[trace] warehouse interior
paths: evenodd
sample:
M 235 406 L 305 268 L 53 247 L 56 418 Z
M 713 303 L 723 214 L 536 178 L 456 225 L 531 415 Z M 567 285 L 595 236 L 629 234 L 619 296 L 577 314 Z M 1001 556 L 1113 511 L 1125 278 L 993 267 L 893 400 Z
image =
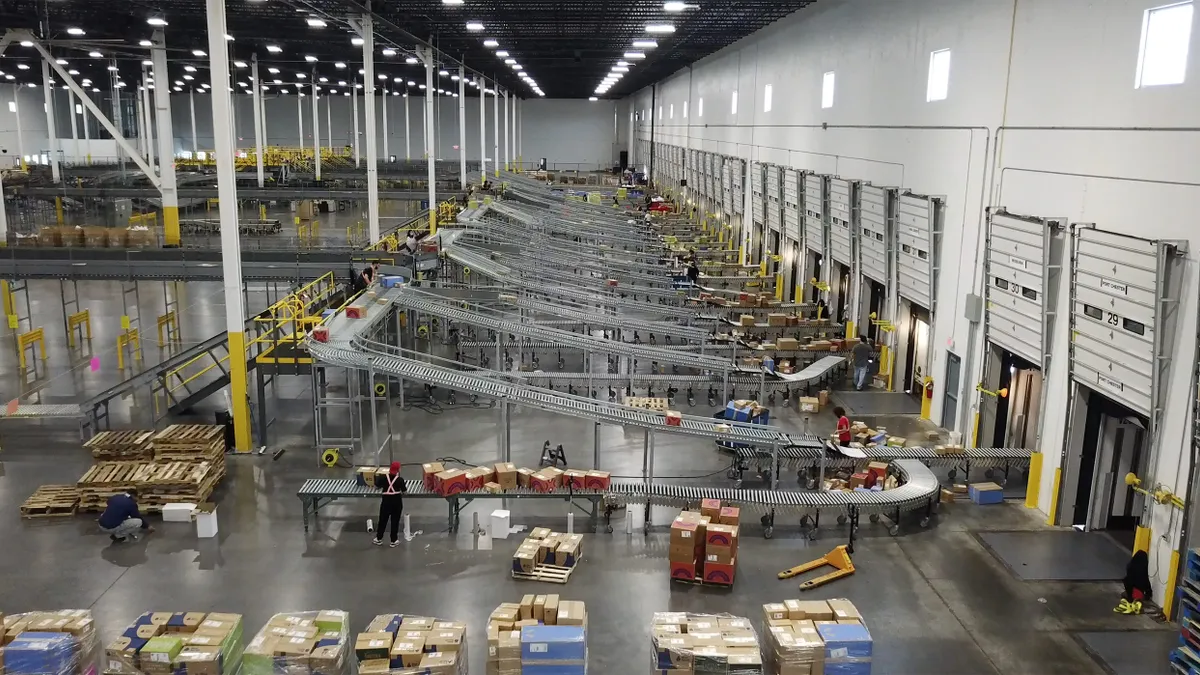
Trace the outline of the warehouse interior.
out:
M 618 673 L 784 675 L 1108 673 L 1200 673 L 1200 533 L 1194 513 L 1200 406 L 1200 289 L 1193 218 L 1200 183 L 1195 0 L 888 0 L 713 0 L 497 4 L 463 0 L 0 0 L 0 444 L 0 533 L 13 547 L 0 557 L 0 670 L 13 675 L 239 675 Z

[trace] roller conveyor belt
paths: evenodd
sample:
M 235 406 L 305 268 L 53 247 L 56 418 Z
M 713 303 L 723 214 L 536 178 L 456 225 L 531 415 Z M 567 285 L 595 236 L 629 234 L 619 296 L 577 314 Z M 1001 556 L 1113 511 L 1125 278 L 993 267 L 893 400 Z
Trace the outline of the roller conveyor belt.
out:
M 1031 455 L 1031 450 L 1016 448 L 970 448 L 959 454 L 940 454 L 932 447 L 903 447 L 875 446 L 863 448 L 868 460 L 889 462 L 909 460 L 933 464 L 954 465 L 965 462 L 982 464 L 1027 463 Z M 790 467 L 815 465 L 819 462 L 823 451 L 817 447 L 804 447 L 792 446 L 778 449 L 778 458 L 782 466 Z M 738 447 L 732 451 L 741 461 L 756 461 L 771 460 L 770 450 L 759 450 L 753 447 Z M 828 452 L 827 461 L 829 465 L 856 464 L 864 461 Z
M 670 322 L 644 321 L 631 318 L 598 314 L 594 311 L 589 312 L 581 309 L 572 309 L 559 305 L 540 302 L 522 298 L 514 303 L 517 307 L 576 320 L 590 325 L 617 328 L 622 330 L 656 332 L 668 334 L 674 339 L 684 339 L 702 341 L 708 338 L 708 331 L 696 328 L 684 326 Z

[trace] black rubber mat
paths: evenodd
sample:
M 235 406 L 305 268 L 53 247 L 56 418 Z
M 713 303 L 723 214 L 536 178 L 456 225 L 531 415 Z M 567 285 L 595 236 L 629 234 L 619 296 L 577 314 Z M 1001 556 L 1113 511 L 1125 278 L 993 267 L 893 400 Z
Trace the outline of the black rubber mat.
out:
M 919 415 L 921 411 L 920 401 L 917 397 L 901 392 L 890 392 L 856 391 L 852 390 L 837 390 L 834 395 L 847 410 L 849 414 L 862 416 L 873 415 Z
M 1108 631 L 1075 633 L 1075 637 L 1081 641 L 1087 651 L 1113 675 L 1167 675 L 1172 673 L 1169 663 L 1169 652 L 1179 644 L 1178 632 L 1169 630 L 1144 630 L 1140 631 Z
M 1041 531 L 1037 532 L 982 532 L 977 535 L 997 558 L 1012 570 L 1015 576 L 1022 580 L 1087 581 L 1121 580 L 1132 552 L 1123 549 L 1105 534 L 1093 532 L 1059 531 Z

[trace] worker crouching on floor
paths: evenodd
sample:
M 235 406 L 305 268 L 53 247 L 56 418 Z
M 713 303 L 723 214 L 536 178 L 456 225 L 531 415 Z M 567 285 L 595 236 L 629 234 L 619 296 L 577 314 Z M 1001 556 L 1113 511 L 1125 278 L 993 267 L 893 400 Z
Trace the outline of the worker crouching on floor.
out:
M 98 520 L 100 530 L 110 535 L 110 539 L 114 542 L 125 542 L 138 539 L 138 530 L 142 530 L 148 533 L 154 530 L 139 512 L 137 504 L 137 491 L 132 488 L 126 491 L 112 496 L 108 499 L 106 507 Z
M 377 534 L 373 541 L 374 545 L 383 545 L 382 535 L 390 523 L 390 546 L 395 548 L 398 544 L 398 532 L 403 508 L 402 495 L 407 490 L 405 480 L 400 476 L 401 462 L 392 462 L 388 474 L 383 480 L 383 493 L 381 497 Z

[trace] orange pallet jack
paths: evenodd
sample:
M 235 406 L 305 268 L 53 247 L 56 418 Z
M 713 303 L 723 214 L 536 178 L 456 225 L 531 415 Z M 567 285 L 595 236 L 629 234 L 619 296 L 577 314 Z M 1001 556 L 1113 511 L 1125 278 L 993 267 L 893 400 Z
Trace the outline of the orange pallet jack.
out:
M 801 591 L 811 590 L 830 582 L 853 574 L 855 569 L 846 545 L 839 545 L 829 553 L 815 560 L 783 571 L 777 574 L 779 579 L 789 579 L 827 565 L 833 567 L 834 571 L 822 575 L 813 579 L 801 583 L 799 587 Z

